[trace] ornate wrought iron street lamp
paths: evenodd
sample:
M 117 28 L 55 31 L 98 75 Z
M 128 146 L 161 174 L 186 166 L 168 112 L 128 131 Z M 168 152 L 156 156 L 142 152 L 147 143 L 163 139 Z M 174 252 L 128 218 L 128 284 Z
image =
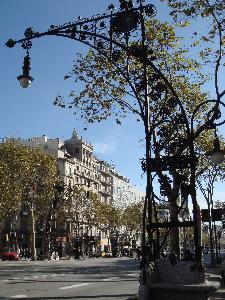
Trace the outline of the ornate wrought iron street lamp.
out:
M 179 227 L 194 226 L 195 256 L 197 262 L 201 261 L 199 238 L 199 214 L 195 184 L 197 158 L 194 143 L 199 130 L 194 130 L 195 114 L 205 102 L 196 108 L 190 121 L 184 105 L 171 84 L 160 70 L 154 63 L 154 54 L 147 44 L 145 21 L 156 14 L 156 9 L 152 4 L 144 5 L 144 0 L 137 0 L 136 8 L 132 0 L 120 0 L 120 7 L 117 12 L 112 4 L 108 8 L 108 13 L 87 18 L 79 18 L 75 21 L 59 26 L 51 25 L 47 31 L 40 33 L 30 27 L 26 29 L 24 38 L 16 41 L 11 39 L 5 44 L 10 48 L 20 43 L 27 52 L 32 46 L 32 40 L 46 36 L 56 36 L 69 38 L 89 46 L 112 63 L 131 89 L 136 99 L 140 109 L 140 114 L 144 125 L 146 142 L 145 158 L 142 162 L 142 167 L 146 174 L 146 196 L 143 214 L 143 227 L 142 242 L 144 267 L 148 258 L 153 259 L 157 257 L 160 251 L 159 230 L 162 226 L 170 231 L 175 230 Z M 170 221 L 163 223 L 158 222 L 156 206 L 156 196 L 153 191 L 153 173 L 157 174 L 161 189 L 161 194 L 171 199 L 171 189 L 169 182 L 168 172 L 173 176 L 173 180 L 178 183 L 178 187 L 186 191 L 186 197 L 191 197 L 193 205 L 193 221 L 179 222 L 178 215 L 181 208 L 177 208 L 175 214 L 173 210 Z M 221 102 L 219 97 L 216 101 L 208 101 L 213 107 L 203 129 L 207 130 L 225 123 L 214 124 L 220 117 L 218 113 Z M 142 65 L 140 74 L 131 74 L 129 67 L 130 57 L 134 57 Z M 30 62 L 29 55 L 26 60 L 25 76 L 26 86 L 32 81 L 29 76 Z M 149 253 L 146 247 L 146 220 L 148 216 L 148 223 Z M 124 65 L 117 63 L 121 53 L 126 57 Z M 159 103 L 160 97 L 169 93 L 170 97 Z M 189 179 L 182 173 L 182 169 L 189 169 Z M 157 239 L 156 244 L 153 248 L 153 237 L 156 233 Z M 158 114 L 154 115 L 154 105 L 158 110 Z M 216 143 L 216 150 L 221 150 Z

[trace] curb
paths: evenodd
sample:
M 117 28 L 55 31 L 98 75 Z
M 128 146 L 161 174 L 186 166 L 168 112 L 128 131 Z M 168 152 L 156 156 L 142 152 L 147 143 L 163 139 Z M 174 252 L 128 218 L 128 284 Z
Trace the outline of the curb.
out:
M 138 300 L 138 295 L 133 295 L 135 296 L 125 299 L 128 300 Z

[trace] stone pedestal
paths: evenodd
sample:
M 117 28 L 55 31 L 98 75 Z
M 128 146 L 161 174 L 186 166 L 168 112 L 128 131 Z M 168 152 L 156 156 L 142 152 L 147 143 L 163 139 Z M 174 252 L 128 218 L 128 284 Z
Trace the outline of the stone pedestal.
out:
M 219 288 L 220 284 L 219 282 L 207 282 L 205 275 L 205 271 L 200 264 L 193 261 L 171 261 L 167 258 L 162 258 L 154 263 L 152 266 L 147 269 L 147 282 L 146 286 L 140 286 L 139 293 L 139 300 L 148 300 L 146 299 L 156 300 L 208 300 L 210 295 L 214 292 Z

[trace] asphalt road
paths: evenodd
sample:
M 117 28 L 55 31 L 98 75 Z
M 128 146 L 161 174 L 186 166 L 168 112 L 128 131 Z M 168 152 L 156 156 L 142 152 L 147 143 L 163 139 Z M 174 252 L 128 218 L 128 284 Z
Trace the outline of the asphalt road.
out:
M 128 258 L 91 258 L 84 261 L 71 260 L 49 261 L 36 261 L 0 262 L 0 300 L 15 299 L 44 299 L 48 300 L 61 299 L 80 299 L 125 300 L 137 294 L 139 282 L 139 262 Z

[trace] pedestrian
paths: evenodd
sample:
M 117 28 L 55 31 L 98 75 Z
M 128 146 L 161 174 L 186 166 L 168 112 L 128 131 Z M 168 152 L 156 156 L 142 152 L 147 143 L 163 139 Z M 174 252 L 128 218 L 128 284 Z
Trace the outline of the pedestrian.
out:
M 140 260 L 141 256 L 141 250 L 138 246 L 136 249 L 136 255 L 135 260 Z
M 29 259 L 30 255 L 29 257 L 29 252 L 28 248 L 25 248 L 24 253 L 24 257 L 25 259 Z
M 189 249 L 185 249 L 183 253 L 183 258 L 184 256 L 183 260 L 188 261 L 194 260 L 193 259 L 193 255 Z
M 80 253 L 78 249 L 76 248 L 74 248 L 74 259 L 80 259 Z

